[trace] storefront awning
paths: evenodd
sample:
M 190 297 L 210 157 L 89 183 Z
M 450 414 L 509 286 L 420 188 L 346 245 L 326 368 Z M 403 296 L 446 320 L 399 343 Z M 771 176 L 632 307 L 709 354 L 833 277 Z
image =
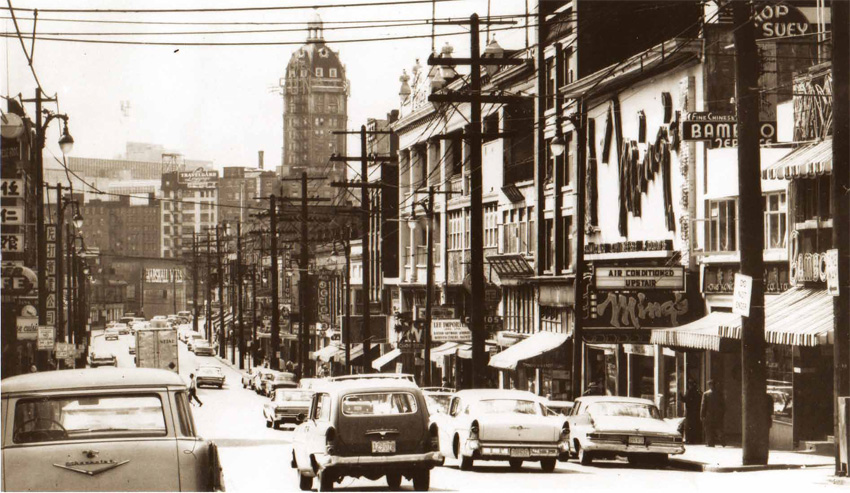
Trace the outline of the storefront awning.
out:
M 388 364 L 394 360 L 402 354 L 400 350 L 396 348 L 388 352 L 376 359 L 372 363 L 372 367 L 376 370 L 380 371 L 382 367 Z
M 833 319 L 834 319 L 832 298 L 825 289 L 792 288 L 779 295 L 767 297 L 765 305 L 765 338 L 767 343 L 803 346 L 815 346 L 833 343 Z M 741 322 L 740 317 L 728 324 L 720 326 L 720 336 L 741 340 Z
M 765 339 L 767 343 L 803 346 L 815 346 L 833 343 L 833 320 L 832 297 L 823 289 L 792 288 L 779 295 L 766 297 L 765 306 Z M 740 340 L 742 329 L 741 316 L 726 312 L 714 312 L 698 320 L 682 326 L 666 329 L 656 329 L 652 331 L 651 343 L 666 346 L 682 347 L 720 351 L 721 339 Z
M 652 330 L 650 343 L 666 346 L 720 351 L 721 342 L 720 327 L 731 323 L 740 323 L 740 316 L 729 312 L 713 312 L 695 321 L 678 327 Z
M 539 355 L 557 348 L 566 342 L 569 334 L 544 331 L 539 332 L 499 353 L 491 357 L 489 364 L 490 366 L 506 370 L 514 370 L 519 362 Z
M 520 254 L 505 254 L 501 255 L 488 255 L 487 260 L 489 264 L 498 275 L 500 279 L 505 278 L 519 278 L 532 276 L 534 272 L 528 261 Z
M 325 347 L 319 350 L 314 352 L 311 359 L 318 360 L 325 362 L 329 362 L 336 356 L 341 353 L 344 353 L 344 349 L 342 347 L 332 344 Z
M 455 342 L 447 342 L 430 350 L 430 359 L 435 362 L 440 358 L 444 356 L 450 355 L 456 353 L 460 347 L 464 345 L 463 343 Z
M 213 314 L 212 321 L 213 327 L 217 332 L 219 329 L 221 319 L 219 314 Z M 233 315 L 232 312 L 224 312 L 224 322 L 225 326 L 230 325 L 233 319 Z
M 362 362 L 358 361 L 364 354 L 363 344 L 352 344 L 350 355 L 352 365 L 359 366 Z M 373 361 L 379 357 L 380 344 L 373 344 L 370 348 L 370 353 Z M 344 354 L 340 361 L 344 362 Z
M 830 175 L 832 170 L 832 139 L 830 138 L 817 143 L 802 146 L 794 150 L 772 165 L 765 168 L 762 172 L 762 179 L 784 179 L 811 178 L 821 175 Z

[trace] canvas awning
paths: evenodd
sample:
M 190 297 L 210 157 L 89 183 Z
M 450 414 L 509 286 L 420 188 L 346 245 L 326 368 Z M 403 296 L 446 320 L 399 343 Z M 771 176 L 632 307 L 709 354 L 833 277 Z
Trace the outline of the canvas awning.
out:
M 733 323 L 740 320 L 740 316 L 729 312 L 713 312 L 695 321 L 678 327 L 652 330 L 650 343 L 667 346 L 720 351 L 721 338 L 719 327 L 724 324 Z
M 341 353 L 345 354 L 344 353 L 344 348 L 332 344 L 325 347 L 319 350 L 314 352 L 311 359 L 318 360 L 325 362 L 329 362 L 335 357 Z
M 372 367 L 376 370 L 380 371 L 382 367 L 388 364 L 394 360 L 402 354 L 400 350 L 396 348 L 384 354 L 372 362 Z
M 813 178 L 817 176 L 831 174 L 832 168 L 832 138 L 819 142 L 802 146 L 794 150 L 772 165 L 765 168 L 762 172 L 762 179 L 782 179 Z
M 779 295 L 765 297 L 765 339 L 766 343 L 803 346 L 815 346 L 833 343 L 833 321 L 832 298 L 824 289 L 792 288 Z M 666 329 L 656 329 L 652 331 L 651 343 L 666 346 L 682 347 L 720 351 L 721 339 L 741 340 L 742 318 L 736 314 L 725 312 L 713 312 L 698 320 L 682 326 Z
M 543 331 L 534 334 L 526 339 L 491 357 L 489 364 L 490 366 L 506 370 L 514 370 L 520 361 L 526 360 L 557 348 L 566 342 L 569 337 L 569 334 Z
M 446 342 L 441 345 L 431 349 L 430 354 L 430 359 L 435 362 L 440 358 L 448 355 L 455 354 L 462 345 L 463 347 L 463 343 L 455 342 Z
M 359 359 L 364 355 L 363 344 L 355 344 L 351 346 L 350 356 L 352 365 L 360 365 Z M 379 356 L 380 344 L 373 344 L 370 348 L 370 354 L 372 357 L 373 361 Z
M 216 332 L 219 330 L 220 322 L 221 318 L 219 314 L 214 314 L 212 318 L 212 323 L 213 327 Z M 232 312 L 224 312 L 224 322 L 225 326 L 231 324 L 233 320 L 233 316 Z

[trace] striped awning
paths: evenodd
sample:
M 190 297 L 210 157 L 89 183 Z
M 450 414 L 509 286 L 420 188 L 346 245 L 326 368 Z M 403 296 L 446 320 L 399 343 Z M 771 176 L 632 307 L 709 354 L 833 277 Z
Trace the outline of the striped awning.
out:
M 441 357 L 451 355 L 456 353 L 465 343 L 453 342 L 446 342 L 441 345 L 431 349 L 430 354 L 430 359 L 435 362 Z
M 213 315 L 212 320 L 213 330 L 218 331 L 219 330 L 220 320 L 221 316 L 217 313 Z M 224 321 L 225 327 L 231 324 L 233 319 L 233 315 L 230 311 L 224 313 Z
M 331 361 L 335 357 L 340 354 L 344 354 L 344 348 L 340 346 L 331 344 L 317 351 L 313 352 L 311 359 L 320 360 L 327 363 Z
M 802 346 L 815 346 L 833 343 L 833 318 L 832 297 L 823 289 L 792 288 L 779 295 L 765 297 L 765 339 L 767 343 Z M 679 327 L 652 330 L 651 343 L 666 346 L 695 348 L 719 351 L 721 339 L 741 340 L 742 323 L 740 315 L 726 312 L 714 312 L 696 321 Z
M 534 334 L 526 339 L 521 341 L 490 358 L 489 366 L 506 370 L 514 370 L 520 361 L 526 360 L 555 349 L 564 344 L 570 336 L 565 333 L 558 333 L 545 331 L 541 331 Z
M 724 312 L 713 312 L 695 321 L 678 327 L 652 330 L 650 343 L 666 346 L 701 349 L 719 351 L 721 343 L 720 326 L 727 324 L 740 322 L 740 316 L 732 313 Z
M 802 146 L 794 150 L 778 161 L 762 170 L 762 179 L 782 179 L 811 178 L 822 175 L 830 175 L 832 170 L 832 138 L 819 142 Z
M 382 367 L 388 364 L 394 360 L 402 354 L 400 350 L 396 348 L 382 355 L 376 359 L 372 363 L 372 367 L 376 370 L 380 371 Z
M 767 297 L 765 305 L 765 338 L 767 343 L 803 346 L 815 346 L 833 343 L 833 322 L 834 318 L 832 298 L 825 289 L 792 288 L 779 295 Z M 741 339 L 741 323 L 740 318 L 719 327 L 721 336 L 736 339 Z

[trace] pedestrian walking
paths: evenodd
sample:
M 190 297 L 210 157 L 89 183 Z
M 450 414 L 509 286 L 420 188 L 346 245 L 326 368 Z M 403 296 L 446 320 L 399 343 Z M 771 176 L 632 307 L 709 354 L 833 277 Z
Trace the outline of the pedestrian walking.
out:
M 688 389 L 685 396 L 685 439 L 688 444 L 700 443 L 701 413 L 701 402 L 702 394 L 695 380 L 691 379 L 689 382 Z
M 197 397 L 197 384 L 196 379 L 194 374 L 190 374 L 189 397 L 189 401 L 191 405 L 193 400 L 197 401 L 199 406 L 203 406 L 203 402 Z
M 708 447 L 713 447 L 718 443 L 725 448 L 725 438 L 723 434 L 723 428 L 724 406 L 722 395 L 718 390 L 713 380 L 708 380 L 708 390 L 703 394 L 700 409 L 700 415 L 703 425 L 705 439 Z

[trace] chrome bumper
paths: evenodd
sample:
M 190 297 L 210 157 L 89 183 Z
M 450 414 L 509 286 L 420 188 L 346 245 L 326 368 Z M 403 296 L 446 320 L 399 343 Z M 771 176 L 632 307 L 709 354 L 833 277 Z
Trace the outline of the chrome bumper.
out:
M 620 442 L 614 442 L 586 440 L 586 442 L 581 444 L 584 449 L 588 451 L 610 452 L 626 454 L 637 453 L 658 453 L 676 455 L 683 454 L 685 451 L 684 445 L 679 443 L 652 443 L 648 445 L 631 445 Z
M 569 451 L 569 443 L 564 441 L 550 444 L 515 442 L 486 442 L 470 440 L 465 443 L 464 455 L 484 460 L 505 460 L 512 458 L 527 460 L 538 460 L 548 458 L 556 458 Z
M 353 468 L 375 466 L 424 466 L 430 468 L 442 465 L 444 461 L 443 455 L 439 452 L 429 452 L 421 454 L 409 454 L 378 456 L 355 456 L 351 457 L 322 454 L 316 454 L 315 456 L 319 469 L 336 468 Z

